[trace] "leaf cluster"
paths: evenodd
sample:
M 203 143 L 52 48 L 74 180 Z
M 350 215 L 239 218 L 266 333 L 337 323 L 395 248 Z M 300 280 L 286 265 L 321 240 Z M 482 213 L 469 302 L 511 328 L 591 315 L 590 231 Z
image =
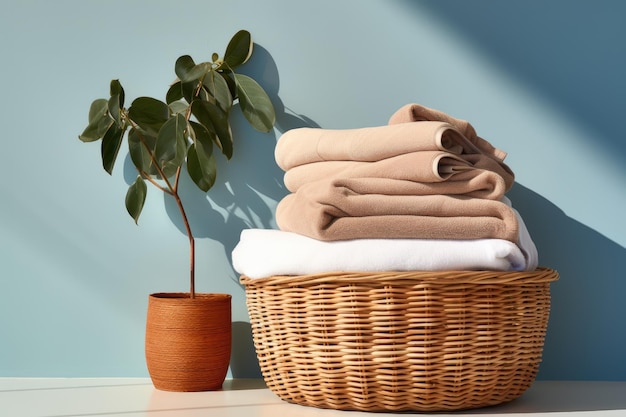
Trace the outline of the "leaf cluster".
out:
M 216 147 L 229 160 L 233 154 L 233 137 L 230 122 L 231 112 L 236 102 L 252 127 L 263 132 L 270 132 L 275 122 L 275 111 L 267 93 L 253 78 L 234 71 L 252 56 L 253 44 L 249 31 L 240 30 L 230 40 L 222 58 L 216 53 L 212 54 L 211 61 L 197 63 L 188 55 L 183 55 L 176 60 L 174 69 L 177 79 L 168 89 L 164 101 L 149 97 L 138 97 L 126 109 L 124 90 L 120 82 L 114 79 L 110 84 L 110 98 L 94 100 L 89 110 L 88 125 L 78 137 L 84 142 L 101 141 L 102 167 L 111 175 L 123 141 L 127 138 L 129 155 L 138 172 L 136 180 L 130 185 L 126 197 L 126 209 L 137 223 L 146 198 L 148 181 L 164 192 L 175 196 L 184 218 L 184 211 L 178 198 L 178 186 L 181 169 L 186 168 L 189 175 L 198 188 L 205 192 L 215 184 L 217 172 L 214 151 Z

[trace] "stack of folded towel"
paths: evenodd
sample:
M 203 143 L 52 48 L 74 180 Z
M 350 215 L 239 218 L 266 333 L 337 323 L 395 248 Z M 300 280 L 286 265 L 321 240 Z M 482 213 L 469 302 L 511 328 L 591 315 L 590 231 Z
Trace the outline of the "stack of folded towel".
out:
M 233 265 L 238 272 L 251 278 L 279 275 L 303 275 L 322 272 L 343 271 L 361 272 L 405 270 L 531 270 L 537 267 L 537 252 L 522 219 L 504 194 L 513 186 L 514 174 L 504 162 L 506 154 L 478 136 L 470 124 L 440 111 L 410 103 L 396 111 L 385 126 L 338 130 L 311 128 L 293 129 L 283 134 L 276 145 L 275 155 L 277 164 L 285 171 L 284 182 L 290 193 L 279 202 L 276 211 L 277 230 L 249 229 L 243 231 L 233 254 Z

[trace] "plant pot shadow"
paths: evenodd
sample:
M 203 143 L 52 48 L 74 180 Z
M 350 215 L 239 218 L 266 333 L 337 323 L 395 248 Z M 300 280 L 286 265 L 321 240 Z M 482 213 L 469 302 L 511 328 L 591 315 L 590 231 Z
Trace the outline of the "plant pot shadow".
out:
M 258 361 L 252 337 L 252 332 L 250 323 L 239 321 L 233 322 L 232 339 L 232 349 L 230 366 L 231 374 L 234 379 L 258 379 L 262 378 L 261 371 Z

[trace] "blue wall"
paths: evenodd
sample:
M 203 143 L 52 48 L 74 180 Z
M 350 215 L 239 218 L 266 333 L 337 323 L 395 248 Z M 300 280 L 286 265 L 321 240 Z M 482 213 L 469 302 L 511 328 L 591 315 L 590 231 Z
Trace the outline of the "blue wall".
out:
M 553 307 L 540 379 L 626 380 L 626 278 L 623 267 L 626 258 L 625 179 L 626 140 L 622 123 L 626 100 L 626 56 L 624 48 L 626 3 L 619 1 L 382 1 L 147 1 L 110 0 L 105 2 L 25 0 L 4 8 L 0 18 L 0 46 L 2 65 L 0 209 L 0 376 L 146 376 L 142 345 L 148 293 L 187 290 L 187 246 L 175 208 L 152 189 L 138 228 L 125 212 L 123 201 L 132 170 L 122 156 L 112 179 L 99 167 L 99 145 L 83 144 L 76 138 L 85 125 L 88 106 L 94 98 L 107 96 L 109 80 L 119 77 L 130 99 L 142 95 L 162 96 L 173 75 L 173 62 L 182 53 L 207 60 L 214 51 L 221 53 L 230 36 L 241 27 L 250 30 L 258 44 L 254 60 L 247 67 L 270 93 L 279 113 L 276 131 L 266 135 L 256 133 L 237 119 L 235 157 L 227 164 L 220 160 L 220 176 L 229 180 L 204 195 L 185 193 L 198 237 L 198 290 L 231 292 L 237 340 L 231 375 L 254 376 L 259 374 L 250 340 L 244 293 L 230 264 L 230 253 L 244 227 L 275 227 L 272 210 L 285 192 L 273 156 L 274 143 L 285 129 L 308 125 L 336 129 L 380 125 L 401 105 L 415 101 L 470 121 L 482 136 L 509 153 L 507 161 L 517 174 L 517 183 L 509 195 L 521 212 L 540 251 L 541 263 L 560 270 L 561 280 L 553 285 Z

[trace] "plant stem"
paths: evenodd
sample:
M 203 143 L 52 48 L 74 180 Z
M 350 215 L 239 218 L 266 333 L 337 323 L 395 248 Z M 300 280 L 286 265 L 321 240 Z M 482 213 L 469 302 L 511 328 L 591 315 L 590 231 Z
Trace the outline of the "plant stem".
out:
M 139 131 L 137 129 L 137 136 L 149 155 L 153 164 L 166 184 L 167 188 L 163 187 L 155 181 L 146 173 L 140 171 L 140 175 L 149 180 L 153 185 L 174 198 L 182 218 L 189 241 L 190 249 L 190 298 L 195 299 L 195 240 L 181 199 L 178 193 L 178 189 L 181 167 L 179 166 L 176 172 L 174 185 L 168 180 L 156 159 L 154 154 Z M 139 127 L 126 115 L 126 117 L 135 128 Z
M 189 240 L 190 250 L 190 298 L 195 299 L 195 240 L 193 236 L 191 228 L 181 199 L 179 195 L 176 187 L 172 191 L 172 195 L 174 198 L 179 209 L 186 231 Z M 176 183 L 177 185 L 181 167 L 179 167 L 177 171 L 176 178 L 177 178 Z

